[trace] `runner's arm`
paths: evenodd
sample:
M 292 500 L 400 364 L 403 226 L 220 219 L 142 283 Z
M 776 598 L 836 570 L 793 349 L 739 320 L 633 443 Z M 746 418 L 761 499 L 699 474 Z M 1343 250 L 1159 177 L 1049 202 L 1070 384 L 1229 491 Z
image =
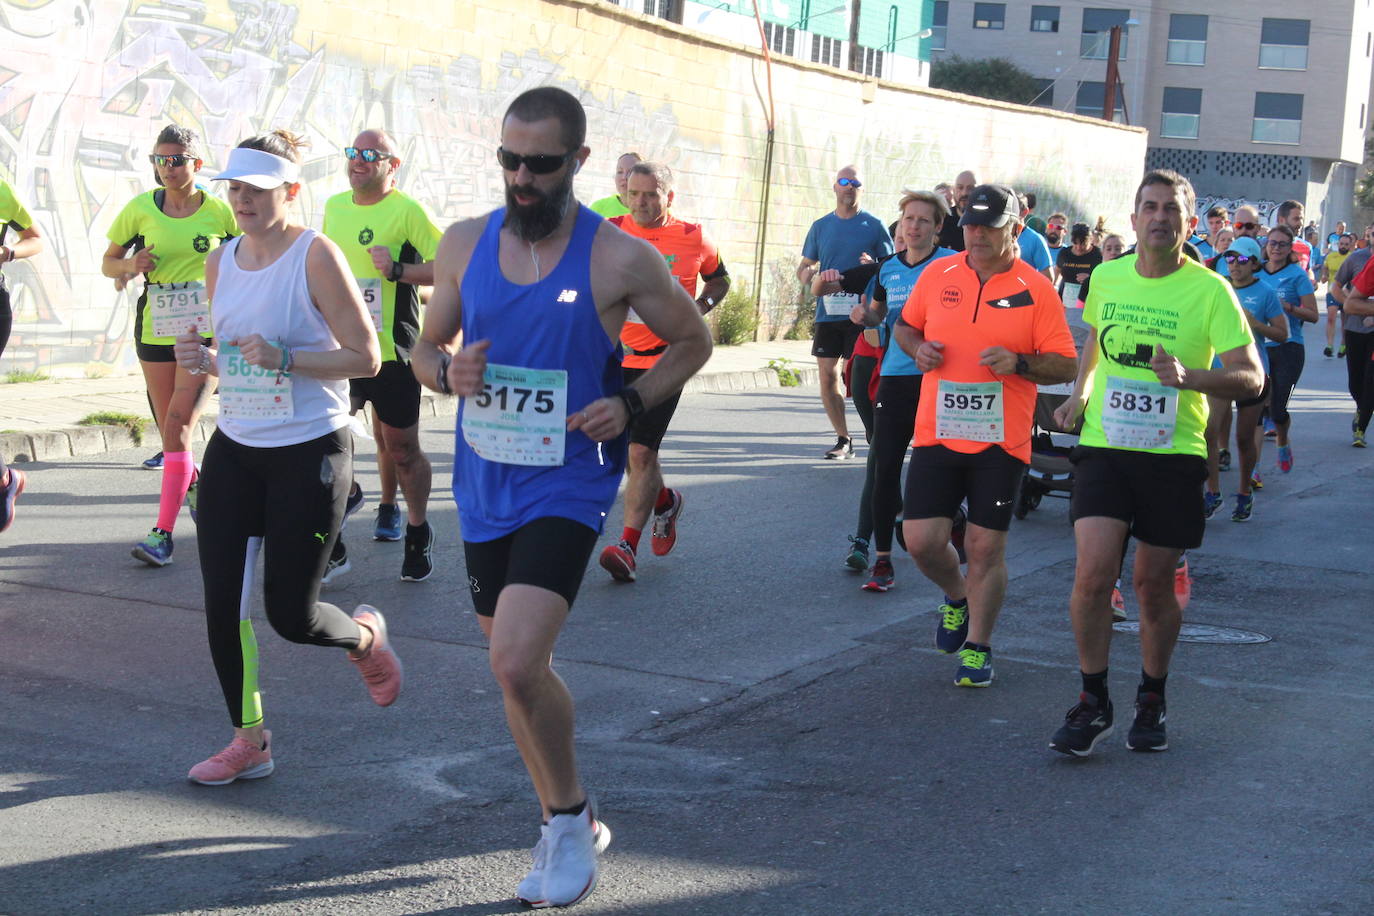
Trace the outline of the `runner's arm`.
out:
M 1361 316 L 1374 316 L 1374 300 L 1361 296 L 1353 290 L 1345 294 L 1343 309 L 1348 315 Z
M 12 246 L 0 245 L 0 263 L 31 257 L 41 252 L 46 245 L 37 226 L 32 225 L 19 231 L 19 242 Z
M 434 271 L 433 260 L 419 263 L 401 262 L 400 280 L 395 281 L 417 286 L 432 286 L 434 282 Z M 383 278 L 390 280 L 394 262 L 389 249 L 385 246 L 377 245 L 368 249 L 375 268 Z
M 218 376 L 217 355 L 217 347 L 206 346 L 203 339 L 195 329 L 189 329 L 177 337 L 173 349 L 177 364 L 182 368 L 200 375 Z M 212 302 L 217 283 L 218 261 L 225 249 L 221 247 L 211 252 L 207 257 L 205 267 L 207 298 Z
M 706 280 L 696 303 L 701 314 L 705 315 L 721 302 L 728 292 L 731 284 L 730 276 L 723 271 L 718 275 Z
M 1297 306 L 1291 306 L 1284 302 L 1284 309 L 1287 314 L 1293 315 L 1302 320 L 1315 323 L 1319 316 L 1314 293 L 1307 293 L 1302 295 Z
M 1280 313 L 1275 315 L 1266 322 L 1258 319 L 1247 311 L 1246 318 L 1252 330 L 1266 338 L 1280 343 L 1286 341 L 1290 333 L 1286 315 Z
M 315 378 L 339 380 L 375 376 L 381 367 L 379 341 L 342 252 L 335 243 L 321 235 L 312 241 L 306 257 L 307 284 L 313 301 L 339 345 L 338 349 L 323 351 L 291 350 L 290 371 Z
M 1161 383 L 1167 386 L 1198 391 L 1205 394 L 1235 401 L 1252 399 L 1258 396 L 1263 387 L 1264 374 L 1254 344 L 1249 343 L 1218 354 L 1222 369 L 1190 369 L 1185 367 L 1174 357 L 1157 344 L 1151 360 L 1151 367 Z
M 478 349 L 464 358 L 458 350 L 462 316 L 460 288 L 461 272 L 472 246 L 464 237 L 460 224 L 449 228 L 440 242 L 434 263 L 433 289 L 426 308 L 421 333 L 411 350 L 411 368 L 421 385 L 442 393 L 472 394 L 470 390 L 459 391 L 453 372 L 452 362 L 457 359 L 461 370 L 464 363 L 480 359 L 479 379 L 485 367 L 485 358 Z M 445 380 L 440 381 L 441 372 Z
M 1055 353 L 1034 353 L 1018 354 L 1004 347 L 990 347 L 980 353 L 980 363 L 999 375 L 1017 375 L 1016 366 L 1022 358 L 1029 368 L 1020 374 L 1025 378 L 1037 384 L 1057 384 L 1074 379 L 1077 366 L 1077 358 Z
M 799 281 L 805 286 L 809 286 L 816 273 L 818 272 L 818 261 L 803 256 L 796 271 L 796 275 Z
M 1061 429 L 1071 430 L 1076 428 L 1085 408 L 1091 393 L 1090 383 L 1098 360 L 1098 349 L 1094 344 L 1084 347 L 1078 359 L 1078 370 L 1073 391 L 1063 404 L 1054 413 L 1055 420 Z

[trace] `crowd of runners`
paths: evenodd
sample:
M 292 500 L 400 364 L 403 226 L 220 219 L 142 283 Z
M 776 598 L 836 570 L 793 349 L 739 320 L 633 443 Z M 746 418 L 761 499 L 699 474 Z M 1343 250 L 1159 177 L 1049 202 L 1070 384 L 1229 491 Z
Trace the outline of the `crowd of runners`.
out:
M 459 397 L 452 478 L 470 590 L 508 722 L 540 805 L 539 838 L 515 896 L 533 907 L 572 905 L 592 891 L 611 832 L 592 809 L 575 763 L 572 696 L 552 667 L 552 654 L 624 478 L 623 527 L 599 553 L 599 565 L 617 582 L 636 582 L 644 527 L 656 557 L 673 551 L 686 498 L 667 484 L 659 455 L 683 386 L 711 354 L 706 316 L 731 288 L 725 261 L 705 227 L 675 217 L 673 172 L 630 151 L 617 160 L 614 194 L 583 207 L 572 192 L 587 156 L 585 111 L 572 95 L 546 86 L 520 94 L 502 117 L 498 153 L 506 206 L 440 231 L 423 207 L 396 187 L 399 148 L 384 130 L 365 129 L 339 157 L 350 187 L 327 201 L 321 233 L 297 222 L 303 140 L 285 129 L 243 140 L 217 175 L 228 203 L 202 185 L 203 148 L 194 131 L 171 125 L 156 137 L 149 157 L 157 187 L 132 199 L 112 222 L 102 270 L 120 288 L 139 283 L 133 335 L 162 449 L 144 464 L 163 472 L 156 523 L 132 554 L 153 567 L 171 563 L 176 519 L 186 503 L 196 527 L 211 655 L 234 734 L 229 745 L 189 769 L 191 781 L 214 786 L 273 773 L 273 735 L 266 727 L 250 598 L 260 556 L 266 619 L 285 640 L 343 649 L 378 706 L 397 701 L 405 676 L 381 611 L 364 603 L 350 614 L 321 599 L 321 589 L 351 568 L 341 530 L 366 499 L 353 474 L 353 437 L 369 402 L 382 486 L 372 538 L 404 542 L 400 579 L 420 583 L 433 573 L 436 532 L 426 516 L 433 475 L 418 438 L 421 387 Z M 1231 519 L 1251 519 L 1264 439 L 1274 437 L 1280 473 L 1295 466 L 1290 396 L 1303 371 L 1303 324 L 1319 322 L 1315 289 L 1327 285 L 1327 357 L 1346 359 L 1356 411 L 1351 442 L 1361 448 L 1374 405 L 1374 226 L 1359 240 L 1340 227 L 1324 240 L 1304 226 L 1301 203 L 1286 201 L 1266 228 L 1251 208 L 1209 210 L 1199 234 L 1192 185 L 1173 171 L 1148 171 L 1136 191 L 1129 229 L 1035 214 L 1036 195 L 961 172 L 951 184 L 909 189 L 884 219 L 861 208 L 863 177 L 849 165 L 833 181 L 835 206 L 807 232 L 796 277 L 816 296 L 814 341 L 824 410 L 837 439 L 825 459 L 853 458 L 845 385 L 865 431 L 867 467 L 843 563 L 875 594 L 895 588 L 894 540 L 941 592 L 934 646 L 957 657 L 955 685 L 985 688 L 994 683 L 993 632 L 1007 591 L 1006 543 L 1034 447 L 1044 427 L 1074 436 L 1071 514 L 1078 557 L 1068 610 L 1078 649 L 1081 690 L 1049 747 L 1084 757 L 1114 729 L 1106 662 L 1129 539 L 1136 540 L 1132 577 L 1141 633 L 1141 668 L 1126 745 L 1134 751 L 1166 750 L 1166 678 L 1190 588 L 1186 557 L 1226 499 L 1220 489 L 1233 433 L 1239 478 Z M 0 264 L 41 252 L 44 239 L 8 185 L 0 183 Z M 0 459 L 0 532 L 10 526 L 26 476 Z M 214 390 L 220 418 L 197 466 L 190 434 Z M 0 284 L 0 354 L 9 334 L 9 300 Z

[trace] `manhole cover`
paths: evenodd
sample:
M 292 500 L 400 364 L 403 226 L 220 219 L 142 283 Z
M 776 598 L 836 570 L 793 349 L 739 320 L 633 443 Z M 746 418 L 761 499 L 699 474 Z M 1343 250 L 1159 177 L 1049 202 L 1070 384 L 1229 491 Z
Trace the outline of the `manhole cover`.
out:
M 1178 639 L 1183 642 L 1232 645 L 1247 644 L 1260 644 L 1270 642 L 1273 637 L 1257 632 L 1237 628 L 1196 623 L 1186 623 L 1182 625 Z M 1139 635 L 1139 624 L 1136 620 L 1113 623 L 1113 631 Z

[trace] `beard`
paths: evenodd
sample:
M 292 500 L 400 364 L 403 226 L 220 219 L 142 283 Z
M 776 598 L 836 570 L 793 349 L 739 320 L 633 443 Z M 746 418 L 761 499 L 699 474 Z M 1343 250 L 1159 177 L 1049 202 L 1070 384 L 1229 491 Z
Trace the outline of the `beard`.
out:
M 568 169 L 562 181 L 550 193 L 541 192 L 532 185 L 524 186 L 510 184 L 506 186 L 506 211 L 503 228 L 509 229 L 516 238 L 524 242 L 531 243 L 540 241 L 552 234 L 562 222 L 572 201 L 573 169 Z M 514 198 L 516 193 L 537 198 L 533 204 L 519 205 Z
M 1063 233 L 1047 232 L 1046 235 L 1048 241 L 1053 245 L 1057 246 L 1062 243 Z

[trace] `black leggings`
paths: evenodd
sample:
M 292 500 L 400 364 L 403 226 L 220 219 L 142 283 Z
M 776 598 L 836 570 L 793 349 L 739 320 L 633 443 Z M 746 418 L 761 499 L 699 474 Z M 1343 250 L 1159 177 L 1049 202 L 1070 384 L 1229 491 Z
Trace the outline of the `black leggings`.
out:
M 234 727 L 252 727 L 263 721 L 258 685 L 258 652 L 250 618 L 252 577 L 259 547 L 264 554 L 264 602 L 267 619 L 275 631 L 291 642 L 355 649 L 361 636 L 358 625 L 338 607 L 318 601 L 320 581 L 339 530 L 352 477 L 350 435 L 346 428 L 300 444 L 273 448 L 247 447 L 216 431 L 205 450 L 200 478 L 197 534 L 211 654 Z
M 869 396 L 869 384 L 873 373 L 877 368 L 879 360 L 871 356 L 856 355 L 851 358 L 851 368 L 850 385 L 852 398 L 865 430 L 865 438 L 868 443 L 872 441 L 874 417 L 874 405 Z
M 1357 427 L 1362 431 L 1367 430 L 1374 411 L 1374 332 L 1360 333 L 1344 330 L 1349 391 L 1358 409 Z
M 1301 376 L 1305 362 L 1305 350 L 1303 345 L 1293 341 L 1287 341 L 1268 350 L 1272 393 L 1269 410 L 1272 421 L 1281 426 L 1287 424 L 1290 419 L 1288 408 L 1289 399 Z
M 880 381 L 874 411 L 874 433 L 869 452 L 869 477 L 871 481 L 871 505 L 874 547 L 877 552 L 891 552 L 895 521 L 902 508 L 902 465 L 911 445 L 922 376 L 885 376 Z

